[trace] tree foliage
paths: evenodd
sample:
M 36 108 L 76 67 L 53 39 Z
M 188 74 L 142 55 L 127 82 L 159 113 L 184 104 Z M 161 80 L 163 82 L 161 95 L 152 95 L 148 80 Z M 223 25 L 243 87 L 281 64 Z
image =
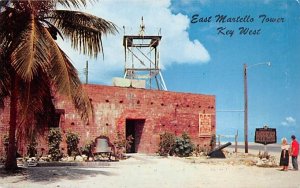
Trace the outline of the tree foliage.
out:
M 172 133 L 170 133 L 166 132 L 166 133 L 160 135 L 160 139 L 159 148 L 158 154 L 162 156 L 169 156 L 175 155 L 181 157 L 187 157 L 191 155 L 194 150 L 194 145 L 191 140 L 189 135 L 188 134 L 184 132 L 181 136 L 181 137 L 176 136 Z
M 174 134 L 172 133 L 171 133 L 166 132 L 160 135 L 159 152 L 158 150 L 159 155 L 164 156 L 173 155 L 174 151 L 175 141 L 176 138 Z
M 191 155 L 194 149 L 194 145 L 191 141 L 190 136 L 186 133 L 184 132 L 181 137 L 177 137 L 175 141 L 175 143 L 174 150 L 176 155 L 180 157 L 187 157 Z
M 4 100 L 9 97 L 10 103 L 10 122 L 8 155 L 6 163 L 6 169 L 16 169 L 16 164 L 15 155 L 16 151 L 15 142 L 15 134 L 17 130 L 20 139 L 29 138 L 39 127 L 36 125 L 45 125 L 48 123 L 37 123 L 37 119 L 51 120 L 51 114 L 55 110 L 51 97 L 57 93 L 68 97 L 73 103 L 75 107 L 81 115 L 83 120 L 88 121 L 92 114 L 91 105 L 88 97 L 84 92 L 79 79 L 77 71 L 66 54 L 62 50 L 55 41 L 59 35 L 70 40 L 73 48 L 92 57 L 96 57 L 103 51 L 102 40 L 102 36 L 108 34 L 114 34 L 117 30 L 114 24 L 105 20 L 83 12 L 70 10 L 68 9 L 85 7 L 87 3 L 86 0 L 50 0 L 44 1 L 22 0 L 1 0 L 0 5 L 0 107 L 4 108 Z M 66 10 L 58 10 L 57 5 L 65 6 Z M 47 118 L 37 118 L 47 116 Z
M 30 157 L 36 157 L 37 155 L 37 146 L 38 144 L 35 139 L 32 139 L 27 146 L 27 156 Z
M 67 148 L 67 154 L 70 156 L 75 156 L 80 153 L 79 152 L 78 146 L 79 142 L 80 139 L 78 134 L 76 133 L 71 132 L 67 132 L 66 136 Z
M 62 158 L 63 155 L 62 154 L 60 150 L 60 144 L 62 140 L 62 136 L 59 129 L 55 128 L 51 128 L 48 135 L 48 141 L 49 149 L 48 154 L 52 157 L 50 157 L 52 161 L 57 161 Z

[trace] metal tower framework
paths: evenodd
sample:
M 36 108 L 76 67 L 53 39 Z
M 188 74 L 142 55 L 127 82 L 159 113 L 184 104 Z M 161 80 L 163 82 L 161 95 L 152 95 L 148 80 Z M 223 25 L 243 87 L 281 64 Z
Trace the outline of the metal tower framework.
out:
M 123 44 L 125 52 L 125 67 L 124 78 L 130 79 L 145 80 L 146 84 L 146 88 L 152 89 L 156 88 L 159 90 L 167 90 L 165 83 L 160 70 L 159 59 L 159 44 L 161 40 L 162 36 L 145 36 L 141 34 L 137 36 L 135 35 L 124 35 L 123 40 Z

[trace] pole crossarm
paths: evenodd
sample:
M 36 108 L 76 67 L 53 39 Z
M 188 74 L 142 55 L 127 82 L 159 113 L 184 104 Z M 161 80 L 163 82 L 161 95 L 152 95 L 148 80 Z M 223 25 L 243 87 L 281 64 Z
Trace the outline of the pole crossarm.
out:
M 215 112 L 244 112 L 244 110 L 218 110 Z
M 271 62 L 261 62 L 263 63 L 259 63 L 247 66 L 247 64 L 244 65 L 246 65 L 246 69 L 248 69 L 255 66 L 262 65 L 267 64 L 265 65 L 271 66 Z

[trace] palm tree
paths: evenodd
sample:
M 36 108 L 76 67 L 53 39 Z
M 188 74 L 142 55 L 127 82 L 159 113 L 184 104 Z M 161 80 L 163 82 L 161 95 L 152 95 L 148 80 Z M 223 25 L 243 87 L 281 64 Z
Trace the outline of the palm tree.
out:
M 4 101 L 8 98 L 10 103 L 9 142 L 7 158 L 5 166 L 7 170 L 14 170 L 17 168 L 16 159 L 16 132 L 20 134 L 25 138 L 24 133 L 28 135 L 32 134 L 37 125 L 35 122 L 37 116 L 42 115 L 49 114 L 54 108 L 51 100 L 51 96 L 56 93 L 67 96 L 72 100 L 75 107 L 81 115 L 82 119 L 86 122 L 91 115 L 91 107 L 89 99 L 83 90 L 76 70 L 68 57 L 55 42 L 57 35 L 63 36 L 70 39 L 72 47 L 92 57 L 97 57 L 97 55 L 103 51 L 102 40 L 102 35 L 113 34 L 117 31 L 116 26 L 112 23 L 103 19 L 78 11 L 72 11 L 71 8 L 78 8 L 86 5 L 86 0 L 50 0 L 46 1 L 26 0 L 1 0 L 0 5 L 0 107 L 4 107 Z M 69 10 L 58 10 L 56 6 L 60 4 Z

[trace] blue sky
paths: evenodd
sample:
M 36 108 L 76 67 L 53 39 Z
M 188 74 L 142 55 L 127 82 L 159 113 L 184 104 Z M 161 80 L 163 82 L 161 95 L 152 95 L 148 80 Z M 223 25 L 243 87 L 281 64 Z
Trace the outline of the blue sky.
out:
M 282 136 L 289 138 L 292 133 L 300 139 L 300 130 L 299 126 L 300 116 L 300 39 L 299 35 L 300 27 L 300 3 L 296 0 L 218 0 L 211 1 L 207 0 L 165 0 L 157 1 L 117 0 L 113 1 L 103 0 L 89 7 L 85 11 L 116 23 L 120 31 L 116 36 L 107 36 L 104 40 L 104 47 L 105 57 L 93 60 L 74 52 L 64 44 L 62 48 L 68 52 L 84 81 L 83 70 L 86 60 L 90 61 L 90 83 L 111 85 L 111 78 L 117 76 L 122 76 L 124 65 L 124 54 L 122 44 L 123 31 L 122 27 L 126 26 L 125 34 L 137 34 L 142 15 L 146 26 L 146 34 L 155 34 L 161 28 L 163 38 L 161 44 L 161 61 L 163 68 L 163 76 L 167 86 L 170 91 L 206 94 L 216 95 L 217 125 L 217 134 L 232 135 L 239 131 L 239 139 L 243 141 L 244 112 L 222 112 L 229 111 L 243 110 L 244 106 L 243 89 L 243 64 L 245 63 L 249 66 L 260 63 L 271 62 L 270 67 L 265 64 L 254 66 L 248 69 L 249 131 L 249 140 L 253 141 L 255 128 L 259 128 L 266 124 L 277 129 L 278 142 Z M 244 17 L 254 18 L 252 22 L 230 22 L 220 23 L 216 21 L 216 15 L 225 15 L 229 18 Z M 260 30 L 258 35 L 239 35 L 240 26 L 254 30 Z M 198 18 L 212 17 L 209 22 L 203 22 L 191 23 L 194 14 L 198 14 Z M 279 23 L 262 22 L 259 15 L 265 15 L 269 18 L 279 18 Z M 220 26 L 233 31 L 232 36 L 218 33 Z
M 299 35 L 300 27 L 300 4 L 296 1 L 282 1 L 278 0 L 270 1 L 217 1 L 193 1 L 182 3 L 175 3 L 171 8 L 174 13 L 182 13 L 188 15 L 190 19 L 195 14 L 199 14 L 199 17 L 207 17 L 212 16 L 212 21 L 209 23 L 199 23 L 191 24 L 188 31 L 191 39 L 199 39 L 209 53 L 211 58 L 207 64 L 196 66 L 189 66 L 181 67 L 176 65 L 171 69 L 175 72 L 184 68 L 185 72 L 180 73 L 183 78 L 190 79 L 193 84 L 187 85 L 176 83 L 175 90 L 193 91 L 203 93 L 208 93 L 216 95 L 217 101 L 217 111 L 230 110 L 243 110 L 243 63 L 250 65 L 271 61 L 271 68 L 264 64 L 248 68 L 249 128 L 249 139 L 253 141 L 255 128 L 260 127 L 267 123 L 270 127 L 277 128 L 278 140 L 283 136 L 288 137 L 292 134 L 300 135 L 299 123 L 296 121 L 300 119 L 300 78 L 299 74 L 300 68 L 300 39 Z M 242 138 L 243 136 L 243 112 L 217 112 L 217 133 L 222 134 L 233 134 L 237 128 Z M 219 14 L 233 17 L 250 15 L 255 21 L 251 23 L 216 23 L 214 17 Z M 239 27 L 246 27 L 257 30 L 261 30 L 259 35 L 252 36 L 239 34 Z M 278 23 L 271 23 L 263 22 L 258 16 L 263 14 L 273 18 L 284 18 L 284 22 Z M 231 37 L 219 34 L 217 28 L 219 27 L 225 27 L 235 32 Z M 184 76 L 188 71 L 188 75 L 194 75 L 188 78 Z M 169 73 L 171 74 L 177 77 L 179 74 Z

